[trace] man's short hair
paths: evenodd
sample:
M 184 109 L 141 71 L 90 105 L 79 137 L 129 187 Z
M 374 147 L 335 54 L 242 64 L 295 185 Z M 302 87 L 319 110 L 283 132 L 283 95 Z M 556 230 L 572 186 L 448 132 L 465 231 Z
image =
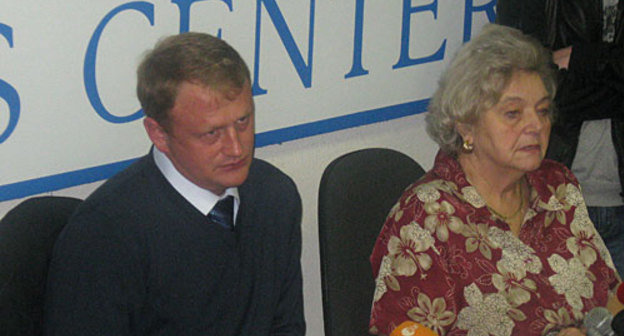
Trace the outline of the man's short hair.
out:
M 154 48 L 145 55 L 137 70 L 137 95 L 146 116 L 153 118 L 163 127 L 168 128 L 169 112 L 174 106 L 179 86 L 184 82 L 188 82 L 211 88 L 230 96 L 237 93 L 246 85 L 250 85 L 250 73 L 248 67 L 237 51 L 224 41 L 216 37 L 203 33 L 190 32 L 177 35 L 170 36 L 159 41 Z

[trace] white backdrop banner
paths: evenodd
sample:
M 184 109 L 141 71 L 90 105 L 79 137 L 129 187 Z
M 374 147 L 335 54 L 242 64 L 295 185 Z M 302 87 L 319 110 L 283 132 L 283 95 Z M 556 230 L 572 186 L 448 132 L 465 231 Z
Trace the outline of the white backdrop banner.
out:
M 495 0 L 162 0 L 145 1 L 22 0 L 0 2 L 0 202 L 105 179 L 148 151 L 149 142 L 142 128 L 142 112 L 135 95 L 135 69 L 142 55 L 163 36 L 189 31 L 200 31 L 216 35 L 227 41 L 239 51 L 250 67 L 257 113 L 257 146 L 263 146 L 424 112 L 442 71 L 457 49 L 487 22 L 494 21 Z

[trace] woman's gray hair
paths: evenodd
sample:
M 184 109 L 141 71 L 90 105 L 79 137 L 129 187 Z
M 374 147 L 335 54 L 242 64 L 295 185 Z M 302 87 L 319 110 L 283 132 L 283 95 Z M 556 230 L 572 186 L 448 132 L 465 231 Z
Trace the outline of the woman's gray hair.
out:
M 539 74 L 552 101 L 556 92 L 556 80 L 550 52 L 535 39 L 516 29 L 494 24 L 487 24 L 477 36 L 462 47 L 446 71 L 442 74 L 438 87 L 429 104 L 429 112 L 426 117 L 427 131 L 431 138 L 438 143 L 442 151 L 454 157 L 460 152 L 463 140 L 457 130 L 458 123 L 474 124 L 483 113 L 497 104 L 515 72 L 524 71 Z

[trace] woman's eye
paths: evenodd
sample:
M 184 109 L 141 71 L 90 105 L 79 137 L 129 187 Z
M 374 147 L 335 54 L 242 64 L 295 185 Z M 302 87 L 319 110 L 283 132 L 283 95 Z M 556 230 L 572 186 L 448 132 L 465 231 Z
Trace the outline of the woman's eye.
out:
M 505 111 L 504 115 L 509 118 L 516 118 L 520 113 L 520 111 L 516 110 Z
M 545 115 L 549 115 L 550 113 L 550 108 L 542 108 L 537 110 L 538 114 L 545 116 Z

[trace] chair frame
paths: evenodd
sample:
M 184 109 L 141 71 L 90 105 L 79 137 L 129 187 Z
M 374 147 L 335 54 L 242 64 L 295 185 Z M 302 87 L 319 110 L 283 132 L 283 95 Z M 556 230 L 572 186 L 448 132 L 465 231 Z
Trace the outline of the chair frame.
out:
M 369 261 L 369 257 L 378 235 L 388 213 L 407 186 L 414 182 L 424 174 L 424 170 L 416 161 L 404 154 L 394 150 L 385 148 L 367 148 L 345 154 L 335 159 L 326 167 L 321 180 L 319 191 L 318 213 L 323 309 L 325 336 L 367 335 L 370 310 L 375 285 Z

